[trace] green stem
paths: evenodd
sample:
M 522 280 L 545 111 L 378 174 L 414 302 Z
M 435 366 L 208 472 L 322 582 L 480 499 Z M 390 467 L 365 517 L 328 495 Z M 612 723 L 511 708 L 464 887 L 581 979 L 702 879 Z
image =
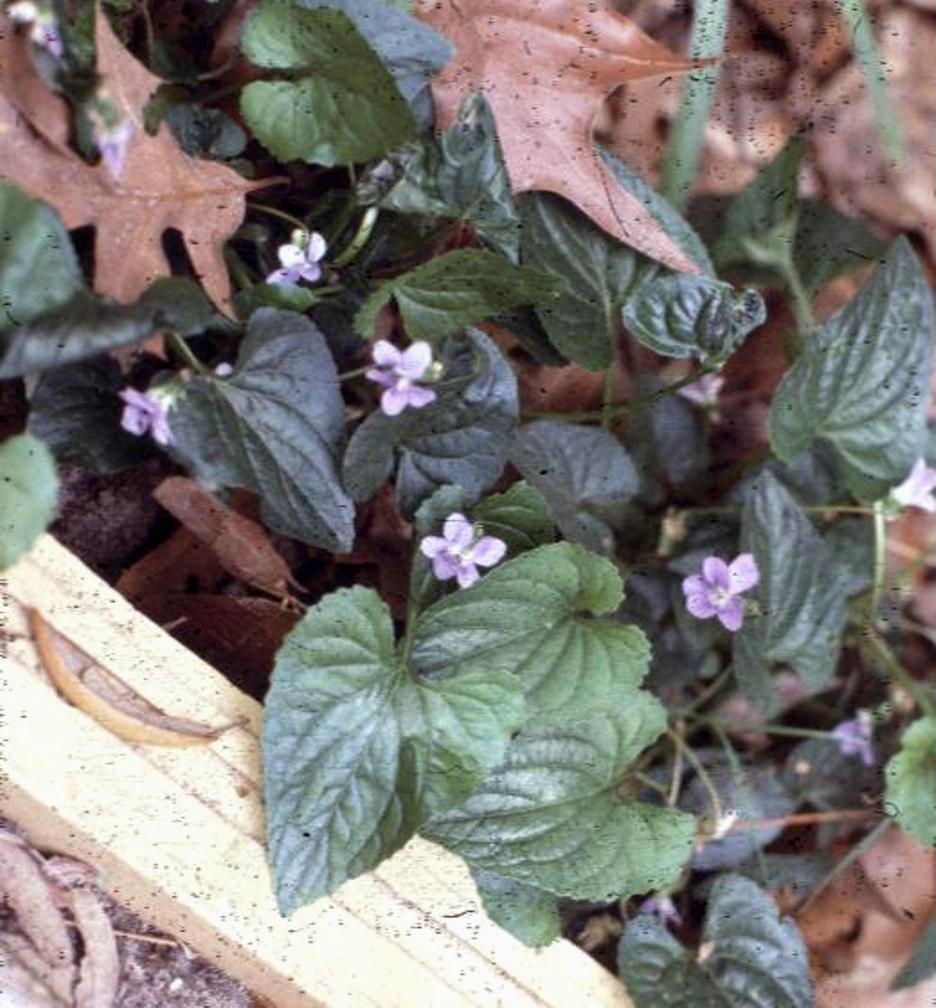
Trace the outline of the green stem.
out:
M 721 690 L 730 679 L 734 668 L 730 664 L 704 689 L 702 693 L 676 714 L 676 720 L 682 720 L 691 716 Z
M 368 364 L 337 374 L 338 381 L 343 381 L 352 379 L 361 376 L 374 365 Z
M 696 725 L 701 726 L 710 726 L 714 729 L 719 729 L 749 732 L 757 732 L 770 735 L 800 738 L 830 739 L 835 737 L 831 732 L 817 729 L 798 728 L 779 724 L 733 721 L 716 718 L 702 718 L 697 720 Z
M 861 856 L 875 842 L 881 837 L 892 824 L 892 820 L 885 816 L 870 830 L 868 834 L 837 863 L 816 886 L 805 900 L 795 909 L 799 914 L 812 904 L 826 887 Z
M 785 280 L 797 326 L 797 333 L 792 348 L 794 358 L 801 351 L 807 339 L 815 327 L 815 323 L 809 296 L 804 287 L 795 267 L 791 266 L 786 272 Z
M 707 771 L 692 749 L 678 733 L 670 728 L 666 728 L 666 735 L 673 743 L 677 751 L 681 753 L 694 769 L 702 785 L 708 794 L 713 821 L 713 825 L 717 825 L 723 818 L 723 812 L 719 796 Z
M 249 209 L 256 210 L 289 223 L 307 233 L 309 232 L 309 228 L 303 221 L 289 213 L 273 207 L 258 202 L 248 201 L 247 205 Z
M 255 282 L 247 268 L 238 254 L 230 246 L 226 245 L 223 251 L 225 261 L 231 271 L 235 282 L 240 290 L 245 290 L 253 286 Z
M 901 664 L 881 637 L 873 629 L 867 628 L 871 631 L 862 635 L 861 646 L 871 660 L 882 667 L 888 675 L 906 691 L 925 715 L 931 717 L 936 717 L 936 703 L 916 680 Z
M 646 787 L 665 797 L 667 794 L 667 789 L 651 778 L 640 772 L 636 772 L 632 776 Z
M 883 505 L 882 501 L 876 501 L 873 506 L 872 514 L 873 536 L 873 562 L 871 591 L 869 596 L 868 617 L 868 623 L 872 627 L 876 624 L 878 611 L 884 590 L 886 551 L 886 531 Z
M 714 367 L 705 367 L 697 370 L 679 380 L 649 395 L 638 397 L 623 403 L 608 403 L 599 409 L 579 411 L 559 412 L 543 412 L 533 411 L 523 414 L 524 419 L 564 420 L 568 422 L 603 421 L 610 410 L 611 416 L 617 416 L 627 412 L 639 410 L 652 406 L 659 401 L 687 386 L 692 384 L 704 375 L 717 369 Z
M 846 505 L 828 505 L 803 506 L 799 509 L 805 513 L 821 514 L 825 513 L 870 515 L 875 513 L 872 509 L 867 507 Z M 739 514 L 742 510 L 742 506 L 720 506 L 718 507 L 704 507 L 700 508 L 688 507 L 678 508 L 679 512 L 690 518 L 711 516 Z
M 172 347 L 195 372 L 201 375 L 211 377 L 211 372 L 197 358 L 185 341 L 177 332 L 168 332 L 168 338 L 169 342 Z
M 365 212 L 354 236 L 349 244 L 331 264 L 334 268 L 339 269 L 353 261 L 370 238 L 380 212 L 376 206 L 370 206 Z

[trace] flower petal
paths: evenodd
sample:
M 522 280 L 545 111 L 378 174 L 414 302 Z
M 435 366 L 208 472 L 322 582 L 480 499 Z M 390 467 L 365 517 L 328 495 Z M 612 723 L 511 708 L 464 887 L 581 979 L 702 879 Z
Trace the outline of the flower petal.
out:
M 291 243 L 278 246 L 277 255 L 282 267 L 288 268 L 293 268 L 300 267 L 305 264 L 306 260 L 304 251 L 298 246 Z
M 472 562 L 485 567 L 493 566 L 502 560 L 507 550 L 506 543 L 498 538 L 491 536 L 484 536 L 475 543 L 470 552 Z
M 479 580 L 480 576 L 474 564 L 466 561 L 458 565 L 457 579 L 460 588 L 465 588 L 469 587 Z
M 432 349 L 429 343 L 424 341 L 418 341 L 409 346 L 402 354 L 396 369 L 399 374 L 414 381 L 420 379 L 432 363 Z
M 450 546 L 460 549 L 465 549 L 470 546 L 474 537 L 474 529 L 472 523 L 461 513 L 451 513 L 446 519 L 443 528 L 443 535 Z
M 269 274 L 265 279 L 265 283 L 269 285 L 296 284 L 299 279 L 299 272 L 298 268 L 292 267 L 282 267 Z
M 460 563 L 447 552 L 439 552 L 431 561 L 434 576 L 439 580 L 448 580 L 457 575 L 460 569 Z
M 373 344 L 372 353 L 372 358 L 375 364 L 381 367 L 387 368 L 394 367 L 399 364 L 401 357 L 401 353 L 398 348 L 388 341 L 383 339 L 379 339 Z
M 299 276 L 303 279 L 310 283 L 318 281 L 322 274 L 322 267 L 317 263 L 306 263 L 299 268 Z
M 744 609 L 742 601 L 739 598 L 735 597 L 727 600 L 725 603 L 718 607 L 717 616 L 723 627 L 730 632 L 735 632 L 740 629 L 743 621 Z
M 754 587 L 759 581 L 759 570 L 752 554 L 744 552 L 734 559 L 728 567 L 731 589 L 732 594 L 738 594 Z
M 141 436 L 146 433 L 150 423 L 150 415 L 145 411 L 133 405 L 127 405 L 122 412 L 120 423 L 122 429 L 136 436 Z
M 442 551 L 448 549 L 448 543 L 444 538 L 432 535 L 424 537 L 419 546 L 420 552 L 426 557 L 431 559 L 438 555 Z
M 157 443 L 163 446 L 169 445 L 172 441 L 172 434 L 170 429 L 165 411 L 162 411 L 152 419 L 151 432 L 154 439 Z
M 317 232 L 312 232 L 309 237 L 308 244 L 305 251 L 305 258 L 308 263 L 317 263 L 324 257 L 327 250 L 327 244 L 323 236 Z
M 417 409 L 422 408 L 436 400 L 437 396 L 435 391 L 421 386 L 416 385 L 410 387 L 407 391 L 410 406 Z
M 686 593 L 686 607 L 690 614 L 696 618 L 701 619 L 705 619 L 710 618 L 718 614 L 718 609 L 712 602 L 707 593 Z
M 386 389 L 381 396 L 381 409 L 388 416 L 396 416 L 403 412 L 409 402 L 409 398 L 407 390 L 403 390 L 394 386 Z
M 365 373 L 365 377 L 374 382 L 386 388 L 395 385 L 395 380 L 392 374 L 385 370 L 377 368 L 370 368 Z
M 730 589 L 730 579 L 727 564 L 720 557 L 710 556 L 703 561 L 703 576 L 706 582 L 711 586 L 727 590 Z

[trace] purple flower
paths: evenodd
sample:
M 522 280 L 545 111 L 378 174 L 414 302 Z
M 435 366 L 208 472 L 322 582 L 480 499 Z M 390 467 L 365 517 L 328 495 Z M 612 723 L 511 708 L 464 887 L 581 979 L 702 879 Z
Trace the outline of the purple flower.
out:
M 55 59 L 60 59 L 64 54 L 64 46 L 55 17 L 48 11 L 40 10 L 39 6 L 30 0 L 19 0 L 6 8 L 6 13 L 14 23 L 31 25 L 30 38 L 34 44 L 44 49 Z
M 928 466 L 922 457 L 916 462 L 907 478 L 898 486 L 891 491 L 891 497 L 902 506 L 918 507 L 930 512 L 936 512 L 936 499 L 933 495 L 933 491 L 936 487 L 936 470 Z
M 865 766 L 872 766 L 874 762 L 874 751 L 872 743 L 872 723 L 871 718 L 867 711 L 860 711 L 857 718 L 842 722 L 833 729 L 831 734 L 835 739 L 842 754 L 848 756 L 858 756 Z
M 277 254 L 282 266 L 268 275 L 265 282 L 272 285 L 287 284 L 295 284 L 302 280 L 314 283 L 320 279 L 322 272 L 321 262 L 327 250 L 325 239 L 317 232 L 307 233 L 297 229 L 292 235 L 292 242 L 278 247 Z
M 733 633 L 739 629 L 743 621 L 744 607 L 740 595 L 756 585 L 759 580 L 759 572 L 752 553 L 743 553 L 729 564 L 714 556 L 707 557 L 704 561 L 701 575 L 692 575 L 684 579 L 682 585 L 688 611 L 696 618 L 705 619 L 717 616 L 723 627 Z
M 650 897 L 642 902 L 639 907 L 639 913 L 654 915 L 662 924 L 671 924 L 677 927 L 682 926 L 682 919 L 672 900 L 669 896 L 661 896 L 657 895 Z
M 120 423 L 124 430 L 136 436 L 141 436 L 150 431 L 155 441 L 159 444 L 165 446 L 171 443 L 172 437 L 167 418 L 167 407 L 162 399 L 148 392 L 143 392 L 127 387 L 118 394 L 125 404 Z
M 678 390 L 677 394 L 703 408 L 717 408 L 719 395 L 724 384 L 724 377 L 714 373 L 703 374 L 697 381 Z
M 102 125 L 95 129 L 94 138 L 100 152 L 103 163 L 114 179 L 118 179 L 122 176 L 126 157 L 128 143 L 134 132 L 134 125 L 128 120 L 123 120 L 110 128 L 106 128 Z
M 402 352 L 387 340 L 377 340 L 374 345 L 372 355 L 376 367 L 367 370 L 366 377 L 385 388 L 381 396 L 381 408 L 387 416 L 396 416 L 408 407 L 421 408 L 436 400 L 436 392 L 417 384 L 432 369 L 433 363 L 431 346 L 426 342 L 419 340 Z
M 506 554 L 506 543 L 493 536 L 478 536 L 478 530 L 463 514 L 455 512 L 448 516 L 443 527 L 443 536 L 426 536 L 420 544 L 420 552 L 431 560 L 433 572 L 436 578 L 443 581 L 456 577 L 460 587 L 465 588 L 475 583 L 480 577 L 477 567 L 489 567 L 498 563 Z

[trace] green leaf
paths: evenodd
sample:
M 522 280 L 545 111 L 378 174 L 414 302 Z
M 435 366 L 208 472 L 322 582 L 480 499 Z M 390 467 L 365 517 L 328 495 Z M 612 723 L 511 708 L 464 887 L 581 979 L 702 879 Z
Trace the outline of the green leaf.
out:
M 14 184 L 0 181 L 0 332 L 20 327 L 46 312 L 63 304 L 84 287 L 81 272 L 68 234 L 56 212 L 45 203 L 30 198 Z
M 671 885 L 688 860 L 696 827 L 692 816 L 661 807 L 623 801 L 618 792 L 620 779 L 632 762 L 663 730 L 667 716 L 659 703 L 647 693 L 636 691 L 627 706 L 611 711 L 594 709 L 586 720 L 524 728 L 512 741 L 506 760 L 461 806 L 433 818 L 420 832 L 465 858 L 474 871 L 483 870 L 570 898 L 603 901 Z
M 264 774 L 270 855 L 279 905 L 285 914 L 377 865 L 406 842 L 421 821 L 469 795 L 487 768 L 499 760 L 522 712 L 522 690 L 515 677 L 495 669 L 427 680 L 415 678 L 397 653 L 389 609 L 371 589 L 355 588 L 336 591 L 311 609 L 286 639 L 279 653 L 265 707 L 263 734 Z
M 384 66 L 392 76 L 400 92 L 409 104 L 421 126 L 429 127 L 432 121 L 431 80 L 452 57 L 453 49 L 450 43 L 427 25 L 410 14 L 409 4 L 399 3 L 392 5 L 380 0 L 298 0 L 306 9 L 335 8 L 347 15 L 358 31 L 380 58 Z M 404 9 L 395 11 L 394 6 Z
M 471 511 L 471 518 L 482 525 L 485 533 L 506 541 L 509 556 L 513 558 L 538 546 L 552 542 L 555 537 L 555 528 L 545 500 L 537 490 L 522 479 L 503 493 L 484 497 Z
M 123 404 L 118 393 L 127 386 L 127 381 L 113 357 L 102 355 L 90 360 L 44 372 L 38 381 L 30 401 L 28 431 L 46 444 L 59 462 L 78 466 L 96 473 L 112 473 L 129 467 L 157 454 L 152 438 L 134 437 L 120 427 Z
M 885 801 L 889 811 L 903 830 L 924 843 L 936 846 L 936 717 L 926 717 L 913 722 L 902 735 L 900 751 L 889 760 L 885 770 L 886 784 Z
M 181 148 L 190 156 L 223 160 L 235 158 L 243 152 L 247 139 L 243 130 L 233 119 L 220 109 L 210 108 L 194 102 L 180 102 L 173 105 L 166 114 L 165 118 Z
M 393 418 L 378 410 L 368 416 L 352 435 L 344 460 L 344 478 L 349 493 L 356 500 L 367 500 L 392 473 L 397 455 L 396 500 L 401 513 L 408 518 L 437 487 L 455 483 L 463 488 L 470 504 L 498 479 L 506 463 L 509 442 L 515 428 L 518 409 L 516 380 L 510 367 L 492 342 L 478 330 L 469 330 L 467 337 L 450 340 L 444 351 L 447 379 L 435 386 L 439 397 L 432 405 L 416 410 L 410 408 Z
M 813 294 L 824 284 L 838 276 L 883 259 L 887 250 L 887 244 L 869 231 L 862 222 L 844 215 L 828 205 L 811 200 L 801 200 L 799 212 L 799 221 L 793 253 L 794 265 L 808 294 Z
M 520 220 L 512 196 L 509 177 L 503 162 L 492 114 L 482 94 L 473 94 L 464 99 L 453 127 L 436 140 L 431 138 L 409 151 L 403 162 L 402 176 L 379 202 L 381 206 L 401 213 L 448 217 L 470 221 L 478 237 L 488 246 L 515 264 L 519 258 Z
M 753 553 L 760 573 L 760 583 L 746 596 L 759 604 L 759 615 L 748 615 L 734 639 L 734 668 L 739 686 L 748 699 L 765 712 L 777 704 L 770 674 L 771 664 L 784 663 L 800 676 L 812 691 L 820 690 L 832 677 L 840 648 L 845 616 L 846 578 L 813 525 L 776 478 L 767 471 L 757 478 L 745 501 L 742 522 L 741 551 Z
M 329 166 L 370 160 L 405 142 L 415 130 L 413 115 L 388 71 L 345 13 L 328 6 L 310 10 L 287 0 L 265 0 L 245 25 L 242 43 L 245 54 L 256 66 L 289 72 L 288 79 L 250 82 L 241 93 L 241 112 L 256 137 L 282 162 L 298 159 Z
M 719 876 L 712 889 L 702 940 L 706 953 L 701 965 L 656 921 L 642 916 L 629 924 L 620 942 L 618 962 L 619 972 L 638 1008 L 804 1008 L 814 1005 L 806 951 L 796 926 L 791 919 L 778 920 L 777 904 L 752 881 L 737 875 Z
M 614 533 L 602 516 L 602 509 L 619 504 L 635 495 L 639 487 L 639 477 L 630 456 L 614 436 L 603 430 L 553 421 L 535 421 L 518 431 L 511 452 L 511 461 L 522 474 L 545 498 L 555 521 L 566 538 L 598 553 L 612 555 L 614 547 Z
M 519 202 L 522 223 L 521 260 L 524 265 L 552 275 L 558 287 L 558 298 L 551 302 L 537 306 L 537 314 L 552 343 L 568 359 L 593 370 L 606 368 L 611 362 L 616 338 L 621 330 L 620 311 L 626 299 L 641 277 L 640 264 L 644 261 L 630 248 L 614 240 L 570 203 L 548 192 L 525 195 Z
M 55 515 L 58 491 L 58 480 L 52 455 L 43 443 L 28 433 L 11 438 L 0 444 L 0 571 L 8 568 L 23 554 L 27 552 L 34 542 L 45 530 Z
M 543 947 L 561 936 L 561 922 L 556 896 L 551 893 L 481 870 L 474 870 L 472 874 L 485 912 L 495 922 L 527 945 L 534 947 Z
M 364 338 L 373 339 L 376 315 L 394 297 L 410 338 L 436 342 L 496 313 L 518 305 L 538 303 L 551 297 L 555 288 L 552 280 L 546 275 L 513 265 L 499 255 L 484 250 L 462 249 L 447 253 L 385 283 L 365 301 L 355 318 L 355 330 Z
M 815 332 L 781 384 L 770 411 L 769 432 L 772 448 L 783 461 L 791 461 L 819 438 L 832 444 L 843 466 L 846 482 L 855 495 L 863 499 L 877 499 L 903 480 L 921 453 L 923 441 L 933 323 L 932 295 L 921 268 L 908 242 L 901 237 L 891 247 L 887 257 L 851 302 Z
M 225 379 L 199 375 L 188 382 L 169 412 L 174 448 L 201 479 L 214 486 L 243 487 L 259 494 L 264 521 L 275 531 L 336 551 L 348 551 L 353 539 L 354 506 L 341 487 L 337 459 L 344 436 L 344 408 L 335 366 L 321 333 L 309 320 L 292 313 L 263 308 L 251 317 L 233 374 Z
M 763 168 L 749 185 L 731 201 L 725 216 L 722 235 L 714 247 L 714 258 L 719 273 L 739 274 L 754 281 L 784 287 L 793 268 L 793 252 L 798 223 L 797 174 L 806 147 L 801 137 L 794 137 L 773 161 Z
M 543 720 L 583 717 L 597 707 L 629 703 L 649 663 L 649 644 L 641 631 L 611 618 L 622 598 L 621 580 L 613 564 L 566 542 L 538 547 L 491 570 L 479 583 L 438 600 L 421 615 L 414 637 L 412 660 L 422 675 L 435 676 L 457 671 L 482 671 L 493 664 L 518 676 L 525 683 L 529 713 Z
M 658 276 L 639 287 L 624 306 L 622 318 L 626 327 L 639 342 L 660 354 L 673 357 L 698 357 L 703 364 L 721 364 L 739 347 L 749 333 L 766 321 L 766 308 L 760 294 L 750 288 L 738 293 L 729 285 L 702 275 L 671 274 Z
M 893 982 L 891 990 L 899 990 L 914 986 L 924 980 L 936 974 L 936 918 L 933 918 L 917 942 L 911 954 L 909 959 Z

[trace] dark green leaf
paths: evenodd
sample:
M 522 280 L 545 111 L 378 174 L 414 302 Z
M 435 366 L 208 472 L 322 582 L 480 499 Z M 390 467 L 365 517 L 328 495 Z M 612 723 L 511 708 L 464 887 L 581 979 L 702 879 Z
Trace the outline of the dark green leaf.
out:
M 799 220 L 794 249 L 794 264 L 806 291 L 811 295 L 831 279 L 882 259 L 886 253 L 886 243 L 874 235 L 858 220 L 845 216 L 829 206 L 812 200 L 804 200 L 800 203 Z
M 761 579 L 747 597 L 758 602 L 759 615 L 746 617 L 734 640 L 734 663 L 736 679 L 748 700 L 767 712 L 777 704 L 769 671 L 773 663 L 783 663 L 803 678 L 811 690 L 821 689 L 834 674 L 844 624 L 846 583 L 841 569 L 804 513 L 772 474 L 764 472 L 748 494 L 743 511 L 741 543 L 742 551 L 754 553 Z
M 706 437 L 706 429 L 701 412 L 683 397 L 671 394 L 661 396 L 645 408 L 635 412 L 629 419 L 627 435 L 629 448 L 639 469 L 643 472 L 664 477 L 677 489 L 681 489 L 705 471 L 709 463 L 709 452 Z M 654 376 L 643 376 L 638 380 L 636 392 L 641 397 L 659 394 L 664 383 Z
M 265 0 L 246 22 L 242 44 L 245 54 L 256 66 L 288 72 L 287 79 L 250 82 L 241 93 L 241 112 L 256 137 L 281 161 L 300 159 L 329 166 L 370 160 L 408 140 L 415 128 L 412 113 L 386 68 L 346 14 L 329 6 L 311 10 L 298 6 L 290 0 Z
M 94 359 L 43 373 L 31 397 L 28 431 L 46 443 L 60 463 L 68 463 L 99 473 L 109 473 L 129 467 L 154 455 L 152 439 L 132 435 L 121 429 L 120 422 L 123 405 L 118 393 L 129 384 L 114 359 L 102 354 Z
M 536 421 L 519 430 L 511 450 L 511 461 L 529 482 L 542 493 L 556 522 L 566 538 L 598 553 L 610 555 L 614 547 L 614 534 L 602 515 L 602 509 L 625 502 L 638 491 L 639 479 L 632 461 L 620 442 L 605 430 L 553 421 Z
M 692 816 L 653 805 L 625 802 L 618 794 L 619 781 L 631 763 L 663 731 L 666 715 L 661 705 L 647 693 L 635 692 L 628 704 L 613 711 L 593 710 L 586 720 L 525 728 L 512 741 L 505 763 L 487 778 L 463 805 L 433 818 L 421 831 L 430 839 L 442 844 L 466 859 L 473 870 L 488 871 L 561 896 L 589 900 L 604 901 L 669 886 L 685 866 L 696 830 Z
M 630 924 L 621 939 L 618 964 L 621 977 L 639 1008 L 811 1008 L 813 1000 L 806 949 L 792 920 L 779 920 L 776 905 L 770 897 L 749 880 L 737 875 L 726 875 L 715 880 L 703 932 L 704 959 L 700 965 L 658 922 L 641 916 Z
M 738 293 L 729 285 L 703 275 L 669 274 L 657 276 L 641 286 L 628 300 L 623 309 L 623 322 L 638 341 L 658 353 L 673 357 L 697 357 L 704 364 L 720 364 L 738 348 L 750 332 L 765 321 L 766 311 L 763 299 L 754 289 L 747 289 Z
M 913 722 L 902 735 L 900 751 L 890 759 L 885 769 L 886 783 L 885 801 L 889 812 L 902 829 L 923 843 L 936 847 L 936 717 L 925 717 Z
M 260 495 L 263 518 L 273 530 L 337 551 L 349 550 L 353 537 L 354 507 L 341 486 L 338 470 L 338 454 L 344 435 L 344 409 L 335 367 L 321 334 L 311 322 L 296 314 L 266 308 L 258 310 L 250 320 L 233 375 L 224 380 L 200 375 L 189 381 L 168 415 L 176 449 L 198 476 L 211 485 L 246 487 Z
M 355 318 L 355 328 L 363 338 L 373 338 L 376 315 L 393 297 L 396 301 L 407 333 L 411 338 L 436 342 L 494 314 L 517 305 L 538 303 L 553 297 L 554 285 L 550 277 L 534 271 L 515 266 L 500 256 L 484 250 L 461 249 L 447 253 L 385 283 L 367 299 Z
M 482 525 L 485 533 L 495 536 L 506 542 L 508 549 L 508 556 L 512 558 L 535 547 L 552 542 L 555 537 L 555 529 L 545 499 L 537 490 L 524 481 L 518 481 L 504 493 L 484 497 L 471 511 L 471 518 Z
M 468 337 L 450 341 L 445 352 L 447 380 L 437 384 L 438 400 L 420 410 L 408 409 L 394 418 L 375 410 L 353 434 L 344 459 L 344 477 L 349 492 L 355 500 L 366 500 L 391 476 L 397 455 L 396 498 L 401 512 L 408 518 L 437 487 L 455 483 L 464 489 L 468 503 L 472 503 L 499 477 L 505 465 L 510 439 L 515 428 L 518 409 L 516 380 L 511 369 L 493 343 L 481 332 L 469 329 Z
M 279 904 L 284 913 L 329 892 L 348 879 L 369 870 L 400 847 L 429 814 L 452 806 L 471 792 L 485 771 L 500 759 L 511 732 L 521 720 L 522 690 L 515 677 L 495 669 L 427 680 L 415 678 L 397 653 L 389 610 L 372 590 L 355 587 L 334 592 L 307 613 L 279 651 L 264 716 L 264 774 L 270 853 Z
M 797 175 L 805 149 L 803 139 L 795 136 L 774 160 L 759 172 L 752 182 L 733 199 L 725 216 L 722 234 L 714 249 L 714 258 L 719 271 L 744 276 L 756 281 L 784 286 L 793 268 L 793 252 L 798 223 Z
M 470 95 L 463 102 L 453 127 L 436 140 L 430 139 L 408 152 L 404 159 L 402 176 L 379 202 L 382 207 L 400 212 L 450 217 L 471 221 L 480 240 L 515 264 L 519 256 L 520 220 L 512 198 L 509 179 L 502 158 L 492 115 L 483 95 Z
M 52 520 L 56 510 L 58 490 L 58 480 L 52 455 L 43 443 L 28 433 L 11 438 L 0 444 L 0 570 L 5 570 L 30 548 Z
M 913 986 L 930 977 L 936 973 L 936 917 L 934 917 L 918 940 L 908 961 L 892 984 L 892 989 L 899 990 Z
M 65 303 L 84 286 L 79 266 L 67 232 L 55 211 L 45 203 L 30 198 L 13 183 L 0 181 L 0 333 L 20 327 L 46 312 Z
M 922 451 L 933 326 L 932 296 L 920 266 L 906 239 L 897 239 L 885 260 L 851 302 L 816 331 L 782 383 L 772 405 L 769 427 L 771 445 L 781 459 L 791 461 L 818 439 L 828 441 L 838 453 L 850 490 L 863 499 L 876 499 L 903 480 Z
M 554 894 L 481 870 L 476 870 L 472 872 L 484 910 L 489 917 L 528 946 L 540 947 L 548 944 L 561 936 L 561 921 L 556 898 Z
M 180 102 L 170 108 L 165 118 L 181 148 L 188 154 L 194 157 L 228 160 L 241 154 L 246 146 L 246 135 L 239 125 L 221 110 L 204 106 L 196 103 Z
M 537 314 L 551 341 L 566 358 L 595 371 L 607 367 L 611 362 L 616 338 L 621 330 L 620 313 L 622 305 L 640 278 L 640 263 L 644 261 L 632 249 L 613 239 L 570 203 L 548 192 L 524 195 L 519 204 L 523 226 L 521 237 L 521 259 L 524 265 L 550 274 L 558 286 L 558 299 L 537 306 Z

